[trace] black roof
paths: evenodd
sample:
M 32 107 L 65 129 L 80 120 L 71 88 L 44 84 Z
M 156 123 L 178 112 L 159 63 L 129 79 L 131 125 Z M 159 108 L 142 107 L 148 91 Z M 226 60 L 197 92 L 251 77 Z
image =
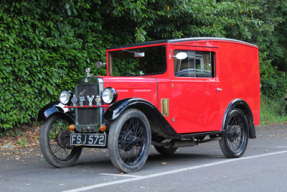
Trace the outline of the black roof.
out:
M 175 43 L 187 41 L 191 41 L 208 40 L 222 40 L 227 41 L 238 42 L 249 45 L 257 47 L 256 45 L 246 42 L 234 39 L 225 38 L 211 37 L 195 37 L 193 38 L 184 38 L 176 39 L 162 40 L 150 41 L 141 43 L 137 43 L 125 45 L 118 46 L 107 48 L 107 50 L 114 49 L 118 49 L 131 47 L 142 46 L 155 44 L 168 43 Z

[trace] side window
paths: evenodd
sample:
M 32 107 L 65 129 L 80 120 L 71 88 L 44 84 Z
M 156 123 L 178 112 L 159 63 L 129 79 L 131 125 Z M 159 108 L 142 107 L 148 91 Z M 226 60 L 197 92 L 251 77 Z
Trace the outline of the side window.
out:
M 213 52 L 196 51 L 182 50 L 174 50 L 174 55 L 175 55 L 180 52 L 186 52 L 187 54 L 187 58 L 183 60 L 179 60 L 174 57 L 174 75 L 177 77 L 193 77 L 208 78 L 215 77 L 215 53 Z

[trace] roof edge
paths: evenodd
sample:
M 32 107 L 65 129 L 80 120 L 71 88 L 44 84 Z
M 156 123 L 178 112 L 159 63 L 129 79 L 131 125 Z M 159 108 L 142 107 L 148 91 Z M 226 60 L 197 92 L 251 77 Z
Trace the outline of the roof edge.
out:
M 250 46 L 258 47 L 257 45 L 247 42 L 239 40 L 228 38 L 211 37 L 210 37 L 195 37 L 191 38 L 187 38 L 175 39 L 167 40 L 167 42 L 172 43 L 182 42 L 187 41 L 191 41 L 206 40 L 216 40 L 227 41 L 238 42 L 243 44 L 252 45 Z
M 131 47 L 144 46 L 155 44 L 171 43 L 175 43 L 189 41 L 197 41 L 210 40 L 215 41 L 213 40 L 227 41 L 236 42 L 244 44 L 251 46 L 257 47 L 258 49 L 258 46 L 254 44 L 249 43 L 244 41 L 233 39 L 228 38 L 210 37 L 193 37 L 189 38 L 185 38 L 175 39 L 161 40 L 151 41 L 139 43 L 135 43 L 131 44 L 123 45 L 107 48 L 107 50 L 115 49 L 119 49 Z

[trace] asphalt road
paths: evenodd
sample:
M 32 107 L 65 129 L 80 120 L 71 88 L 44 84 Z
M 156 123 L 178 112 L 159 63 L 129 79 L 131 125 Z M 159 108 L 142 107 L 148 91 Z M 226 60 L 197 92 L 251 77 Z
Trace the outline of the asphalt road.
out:
M 135 191 L 227 191 L 287 191 L 287 124 L 281 124 L 279 125 L 273 125 L 257 127 L 257 139 L 249 139 L 248 147 L 243 157 L 234 159 L 226 158 L 222 153 L 217 141 L 207 143 L 194 147 L 181 148 L 171 157 L 167 158 L 160 155 L 152 147 L 148 160 L 142 169 L 136 173 L 128 174 L 122 174 L 114 168 L 109 159 L 107 150 L 97 149 L 85 149 L 75 166 L 67 168 L 54 168 L 45 161 L 40 153 L 39 149 L 26 149 L 16 154 L 0 153 L 0 191 L 66 191 Z

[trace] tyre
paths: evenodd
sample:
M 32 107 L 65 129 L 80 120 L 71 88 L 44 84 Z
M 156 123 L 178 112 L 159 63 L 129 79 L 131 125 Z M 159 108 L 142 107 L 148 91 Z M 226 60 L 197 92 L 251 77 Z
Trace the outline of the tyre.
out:
M 40 132 L 40 146 L 42 153 L 44 157 L 48 163 L 55 167 L 65 167 L 73 165 L 76 162 L 80 155 L 82 150 L 82 147 L 69 146 L 70 140 L 70 132 L 68 128 L 69 125 L 75 123 L 67 117 L 60 115 L 52 115 L 46 120 L 41 127 Z
M 118 118 L 113 122 L 112 122 L 110 127 L 108 141 L 108 145 L 109 155 L 112 163 L 119 171 L 126 172 L 134 172 L 140 169 L 145 163 L 147 159 L 149 152 L 151 140 L 151 132 L 149 123 L 145 115 L 140 111 L 136 109 L 128 109 Z
M 229 158 L 236 158 L 241 157 L 244 153 L 247 147 L 248 141 L 248 122 L 246 117 L 242 111 L 238 109 L 233 109 L 228 115 L 225 126 L 225 133 L 222 137 L 220 141 L 219 141 L 221 149 L 224 155 Z
M 178 148 L 176 147 L 177 148 L 172 148 L 168 146 L 155 146 L 153 147 L 157 150 L 156 151 L 165 156 L 170 156 L 174 154 L 176 152 Z M 169 142 L 172 140 L 168 139 L 166 139 L 160 142 L 163 143 Z

